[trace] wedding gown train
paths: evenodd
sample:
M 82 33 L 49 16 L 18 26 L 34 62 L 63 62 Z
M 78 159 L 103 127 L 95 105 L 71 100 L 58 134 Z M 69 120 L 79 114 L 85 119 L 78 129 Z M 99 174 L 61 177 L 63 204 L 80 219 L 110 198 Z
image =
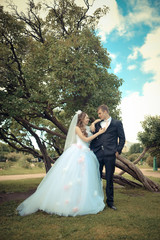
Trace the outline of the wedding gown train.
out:
M 33 213 L 39 210 L 42 210 L 48 213 L 53 214 L 57 214 L 63 216 L 73 216 L 91 214 L 95 214 L 104 209 L 104 198 L 102 186 L 100 177 L 99 168 L 99 164 L 97 159 L 95 155 L 89 148 L 88 143 L 84 142 L 76 135 L 77 140 L 76 144 L 74 144 L 65 151 L 63 153 L 58 159 L 41 182 L 38 187 L 36 191 L 30 197 L 25 200 L 18 206 L 17 210 L 20 215 L 23 216 Z

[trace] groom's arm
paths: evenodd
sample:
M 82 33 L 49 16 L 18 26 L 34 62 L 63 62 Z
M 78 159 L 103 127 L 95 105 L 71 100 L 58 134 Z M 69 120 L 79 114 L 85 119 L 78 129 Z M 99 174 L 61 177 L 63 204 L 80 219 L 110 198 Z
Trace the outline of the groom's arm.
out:
M 117 150 L 118 154 L 121 154 L 123 148 L 125 143 L 125 135 L 122 122 L 120 120 L 118 123 L 118 135 L 119 141 Z

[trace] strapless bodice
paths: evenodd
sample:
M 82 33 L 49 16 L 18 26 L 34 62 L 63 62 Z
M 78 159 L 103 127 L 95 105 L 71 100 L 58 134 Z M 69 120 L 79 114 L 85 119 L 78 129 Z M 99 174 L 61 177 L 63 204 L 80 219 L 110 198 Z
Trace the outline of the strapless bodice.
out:
M 80 147 L 85 148 L 89 148 L 89 144 L 91 143 L 87 142 L 84 142 L 77 134 L 76 136 L 76 144 Z
M 85 148 L 89 148 L 90 142 L 84 142 L 77 134 L 76 136 L 76 144 L 81 147 Z M 93 134 L 90 132 L 90 129 L 87 125 L 86 130 L 87 133 L 89 137 L 90 136 Z

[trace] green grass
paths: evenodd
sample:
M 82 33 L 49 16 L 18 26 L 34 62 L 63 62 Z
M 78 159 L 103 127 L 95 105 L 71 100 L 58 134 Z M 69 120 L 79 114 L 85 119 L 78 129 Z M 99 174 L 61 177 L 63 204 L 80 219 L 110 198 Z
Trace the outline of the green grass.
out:
M 19 166 L 13 166 L 7 169 L 4 169 L 0 170 L 0 174 L 1 176 L 4 175 L 12 175 L 27 174 L 32 174 L 41 173 L 45 173 L 45 169 L 43 168 L 36 167 L 28 169 L 27 168 L 23 168 Z
M 0 223 L 0 239 L 7 240 L 48 240 L 64 239 L 65 240 L 133 240 L 159 240 L 160 232 L 160 193 L 154 193 L 139 189 L 127 189 L 121 188 L 115 185 L 115 204 L 119 210 L 116 211 L 106 208 L 101 212 L 96 215 L 90 215 L 74 217 L 62 217 L 55 215 L 50 215 L 40 211 L 34 214 L 24 217 L 16 215 L 15 210 L 21 201 L 12 201 L 6 202 L 0 205 L 0 216 L 1 214 Z M 7 181 L 0 182 L 0 186 L 4 191 L 15 192 L 18 190 L 22 192 L 35 188 L 41 179 L 31 179 L 27 180 Z M 159 182 L 159 179 L 153 179 Z
M 33 179 L 29 179 L 15 180 L 14 181 L 10 180 L 4 181 L 0 181 L 0 192 L 6 193 L 17 192 L 25 192 L 31 189 L 35 189 L 38 185 L 42 179 L 43 178 L 37 178 Z

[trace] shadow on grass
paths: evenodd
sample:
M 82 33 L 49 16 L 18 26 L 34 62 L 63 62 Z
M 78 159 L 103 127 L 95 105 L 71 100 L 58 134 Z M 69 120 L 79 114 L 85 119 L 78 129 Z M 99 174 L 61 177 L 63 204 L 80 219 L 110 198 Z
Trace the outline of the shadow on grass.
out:
M 21 201 L 20 200 L 3 202 L 0 206 L 0 230 L 1 232 L 0 239 L 6 240 L 10 239 L 11 240 L 33 240 L 31 239 L 40 240 L 53 240 L 57 239 L 74 240 L 129 240 L 159 240 L 160 228 L 160 194 L 146 191 L 142 189 L 126 189 L 115 185 L 115 204 L 119 210 L 114 211 L 106 207 L 103 211 L 95 215 L 89 215 L 74 217 L 62 217 L 55 215 L 50 215 L 44 212 L 40 211 L 29 216 L 21 217 L 16 214 L 15 210 Z M 21 192 L 25 192 L 28 188 L 32 189 L 41 181 L 36 179 L 30 180 L 23 180 L 5 183 L 3 181 L 3 188 L 13 192 L 17 191 L 18 187 L 20 188 Z

